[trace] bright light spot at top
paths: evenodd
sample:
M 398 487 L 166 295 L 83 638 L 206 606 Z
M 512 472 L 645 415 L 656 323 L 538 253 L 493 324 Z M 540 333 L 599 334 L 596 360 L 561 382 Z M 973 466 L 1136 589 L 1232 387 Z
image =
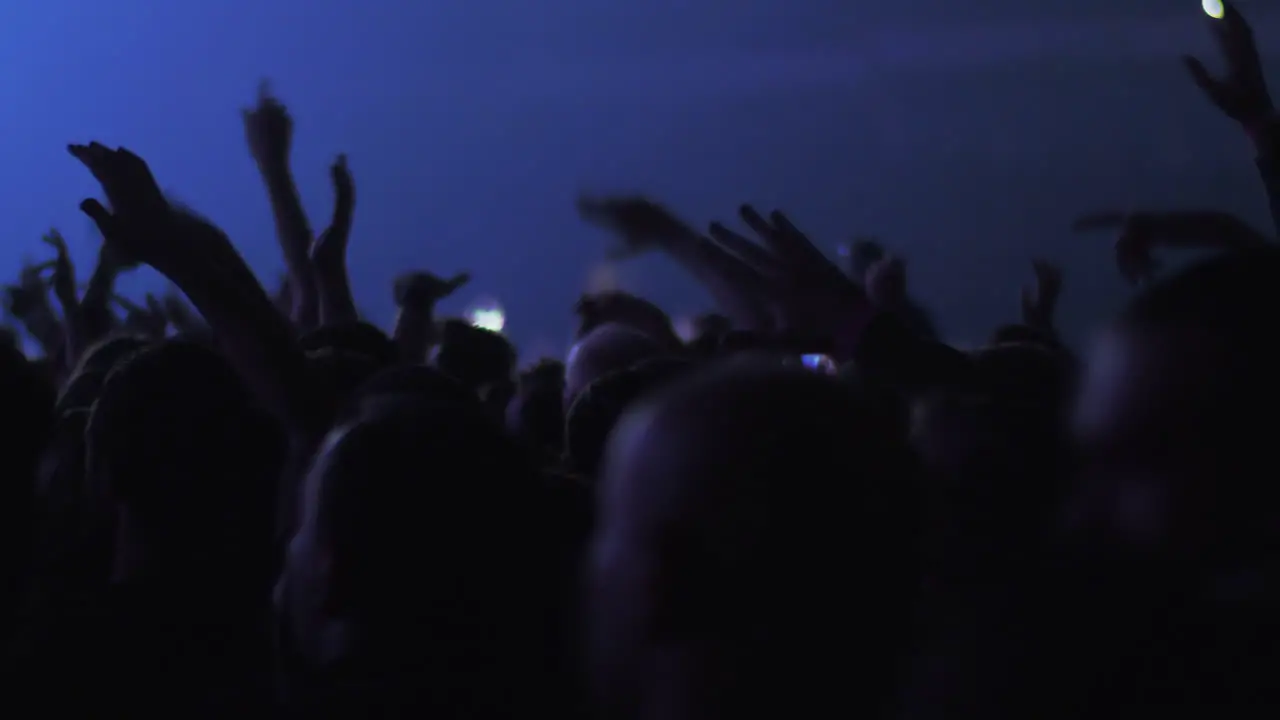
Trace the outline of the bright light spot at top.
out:
M 1225 13 L 1225 9 L 1222 0 L 1202 0 L 1202 7 L 1205 13 L 1209 16 L 1216 19 L 1222 19 Z
M 505 313 L 501 306 L 495 301 L 483 301 L 475 304 L 467 311 L 466 317 L 473 326 L 493 332 L 501 332 L 505 326 Z

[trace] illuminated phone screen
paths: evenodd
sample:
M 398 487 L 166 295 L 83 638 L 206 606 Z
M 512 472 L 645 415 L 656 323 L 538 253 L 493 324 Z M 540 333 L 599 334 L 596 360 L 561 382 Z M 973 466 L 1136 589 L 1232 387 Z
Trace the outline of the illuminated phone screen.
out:
M 835 374 L 837 371 L 837 365 L 830 356 L 822 354 L 807 354 L 800 357 L 805 367 L 811 370 L 828 374 Z

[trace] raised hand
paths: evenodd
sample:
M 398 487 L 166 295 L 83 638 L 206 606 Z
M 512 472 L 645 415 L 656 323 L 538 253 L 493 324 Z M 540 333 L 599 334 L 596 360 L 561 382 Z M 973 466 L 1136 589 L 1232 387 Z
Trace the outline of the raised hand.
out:
M 56 257 L 53 262 L 50 283 L 55 295 L 66 311 L 77 304 L 77 287 L 74 268 L 65 240 L 57 230 L 54 229 L 42 237 L 42 241 L 56 251 Z
M 155 338 L 165 338 L 168 326 L 168 319 L 155 295 L 148 294 L 144 305 L 139 305 L 122 296 L 116 295 L 112 299 L 125 313 L 124 326 L 130 330 L 146 337 Z
M 335 192 L 335 206 L 332 220 L 328 228 L 320 234 L 311 247 L 310 254 L 313 263 L 322 268 L 338 268 L 344 266 L 353 214 L 355 197 L 353 180 L 350 173 L 345 155 L 339 155 L 330 169 L 331 177 Z
M 1233 250 L 1259 246 L 1268 242 L 1267 237 L 1233 215 L 1216 211 L 1150 212 L 1126 212 L 1108 211 L 1081 216 L 1072 224 L 1075 232 L 1111 231 L 1117 233 L 1114 250 L 1117 267 L 1123 277 L 1131 284 L 1140 284 L 1151 279 L 1160 265 L 1153 253 L 1156 248 L 1187 248 Z
M 330 170 L 335 193 L 335 203 L 331 223 L 312 244 L 309 251 L 310 262 L 313 270 L 312 279 L 318 295 L 320 323 L 327 325 L 358 321 L 359 315 L 351 290 L 346 261 L 355 198 L 354 185 L 347 163 L 345 155 L 339 155 Z
M 4 286 L 4 303 L 6 312 L 18 319 L 25 320 L 34 313 L 47 306 L 47 288 L 42 274 L 52 268 L 55 260 L 39 264 L 26 264 L 21 270 L 18 283 Z
M 767 218 L 750 205 L 743 205 L 739 211 L 740 218 L 762 242 L 758 245 L 717 225 L 711 230 L 717 242 L 722 244 L 735 237 L 740 238 L 729 247 L 732 252 L 749 254 L 758 259 L 752 265 L 766 281 L 769 294 L 784 328 L 817 337 L 855 338 L 870 319 L 870 305 L 864 292 L 833 263 L 780 211 L 773 211 Z M 771 262 L 765 264 L 760 254 L 744 245 L 743 241 L 754 247 L 764 247 Z
M 1226 62 L 1226 73 L 1221 77 L 1213 77 L 1200 60 L 1192 56 L 1185 56 L 1183 60 L 1194 82 L 1223 113 L 1248 128 L 1260 127 L 1272 119 L 1274 108 L 1268 89 L 1251 28 L 1246 20 L 1231 3 L 1223 2 L 1224 14 L 1220 20 L 1210 20 L 1212 31 Z
M 1028 326 L 1042 330 L 1052 332 L 1055 326 L 1056 309 L 1062 287 L 1062 270 L 1057 266 L 1045 260 L 1036 260 L 1032 262 L 1034 274 L 1034 284 L 1023 287 L 1021 294 L 1021 306 L 1023 323 Z
M 612 198 L 583 198 L 578 201 L 578 213 L 586 221 L 611 231 L 622 240 L 623 246 L 609 252 L 610 259 L 617 260 L 636 256 L 652 250 L 662 249 L 675 239 L 686 237 L 694 232 L 665 207 L 643 197 L 616 197 Z
M 255 106 L 242 110 L 246 139 L 251 155 L 259 165 L 268 167 L 287 164 L 291 148 L 293 129 L 293 121 L 285 107 L 272 93 L 269 83 L 264 81 L 260 84 Z
M 88 145 L 69 144 L 68 151 L 88 169 L 98 181 L 112 209 L 108 210 L 100 201 L 91 198 L 83 201 L 79 207 L 97 226 L 110 252 L 124 263 L 144 262 L 153 266 L 164 265 L 173 258 L 175 251 L 170 235 L 173 230 L 173 216 L 169 202 L 165 198 L 146 163 L 138 156 L 123 148 L 112 149 L 93 141 Z
M 415 271 L 400 275 L 394 282 L 394 300 L 399 307 L 428 307 L 451 295 L 471 281 L 471 275 L 465 272 L 460 273 L 446 280 L 424 271 Z

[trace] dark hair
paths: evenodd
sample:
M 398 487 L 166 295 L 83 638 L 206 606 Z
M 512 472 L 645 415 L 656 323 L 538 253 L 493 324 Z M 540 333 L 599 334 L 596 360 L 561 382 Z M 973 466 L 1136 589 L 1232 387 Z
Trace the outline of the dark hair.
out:
M 504 336 L 455 319 L 450 319 L 443 323 L 440 343 L 435 362 L 436 366 L 469 388 L 474 389 L 512 377 L 517 357 L 516 350 Z
M 597 476 L 609 436 L 620 419 L 638 400 L 655 391 L 693 367 L 689 361 L 673 358 L 663 358 L 643 362 L 625 370 L 608 374 L 590 383 L 574 401 L 566 414 L 565 435 L 565 462 L 569 471 L 591 478 Z
M 282 430 L 259 410 L 236 371 L 217 352 L 193 342 L 167 341 L 137 353 L 107 376 L 86 427 L 86 468 L 92 476 L 106 479 L 112 497 L 128 506 L 142 527 L 163 537 L 196 538 L 212 529 L 228 530 L 248 514 L 269 526 L 276 490 L 272 477 L 277 476 L 284 458 Z M 216 543 L 216 536 L 203 538 Z

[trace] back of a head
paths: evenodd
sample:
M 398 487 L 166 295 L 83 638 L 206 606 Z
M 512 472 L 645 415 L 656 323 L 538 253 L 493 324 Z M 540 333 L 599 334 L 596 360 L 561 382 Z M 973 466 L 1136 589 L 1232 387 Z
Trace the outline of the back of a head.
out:
M 1094 474 L 1157 478 L 1176 501 L 1169 501 L 1166 539 L 1197 547 L 1212 542 L 1217 550 L 1201 556 L 1272 556 L 1280 545 L 1280 533 L 1276 529 L 1276 488 L 1271 480 L 1280 464 L 1275 453 L 1275 427 L 1265 419 L 1280 406 L 1280 356 L 1275 289 L 1280 282 L 1280 247 L 1269 246 L 1203 260 L 1150 285 L 1128 304 L 1110 337 L 1112 357 L 1097 355 L 1084 383 L 1082 440 L 1101 451 L 1088 454 Z M 1107 362 L 1126 373 L 1122 382 L 1107 377 Z M 1126 469 L 1108 458 L 1124 454 Z
M 475 560 L 484 565 L 516 552 L 508 532 L 519 530 L 506 524 L 523 515 L 522 504 L 533 492 L 532 474 L 523 454 L 478 408 L 446 410 L 406 404 L 366 409 L 362 418 L 351 424 L 327 456 L 327 500 L 322 509 L 332 536 L 335 555 L 351 561 L 338 563 L 353 575 L 346 596 L 354 601 L 347 607 L 365 622 L 373 622 L 395 599 L 420 594 L 409 586 L 387 593 L 399 583 L 414 583 L 428 597 L 444 598 L 447 594 L 434 580 L 424 583 L 417 573 L 404 573 L 401 563 L 411 559 L 422 573 L 440 579 L 454 577 Z
M 1280 407 L 1280 333 L 1274 294 L 1280 279 L 1280 248 L 1270 247 L 1206 259 L 1150 286 L 1133 299 L 1120 318 L 1120 326 L 1135 344 L 1149 344 L 1148 354 L 1165 356 L 1161 372 L 1168 380 L 1148 405 L 1170 430 L 1192 433 L 1206 461 L 1214 454 L 1222 473 L 1256 478 L 1272 473 L 1278 464 L 1271 446 L 1275 439 L 1272 425 L 1257 418 Z M 1258 490 L 1271 483 L 1248 482 Z
M 283 450 L 280 429 L 258 410 L 236 371 L 215 351 L 194 343 L 169 341 L 140 352 L 110 373 L 93 408 L 86 432 L 86 467 L 92 481 L 103 483 L 117 502 L 126 507 L 152 550 L 193 551 L 195 546 L 237 545 L 226 540 L 233 535 L 255 543 L 269 529 Z
M 691 362 L 678 358 L 657 358 L 605 376 L 591 383 L 575 400 L 565 417 L 565 459 L 568 471 L 588 479 L 595 479 L 610 435 L 627 410 L 634 404 L 691 368 Z
M 664 346 L 649 336 L 629 326 L 612 323 L 607 323 L 596 328 L 577 341 L 570 351 L 566 363 L 564 404 L 567 409 L 580 392 L 596 379 L 639 363 L 665 354 Z
M 565 412 L 563 404 L 565 369 L 563 363 L 553 360 L 544 360 L 520 375 L 516 396 L 505 407 L 505 423 L 508 429 L 547 461 L 558 459 L 563 448 L 565 429 Z
M 313 405 L 317 412 L 324 412 L 328 418 L 336 417 L 342 410 L 350 405 L 356 392 L 383 367 L 378 361 L 364 354 L 335 347 L 320 349 L 306 354 L 308 373 L 312 383 L 312 392 L 318 396 Z
M 650 301 L 636 295 L 620 291 L 608 291 L 583 296 L 575 307 L 580 320 L 577 337 L 581 339 L 600 326 L 610 323 L 626 325 L 669 347 L 677 347 L 680 342 L 670 318 L 667 313 Z
M 554 502 L 527 463 L 526 455 L 476 406 L 468 410 L 382 404 L 335 430 L 308 477 L 309 519 L 299 532 L 314 539 L 301 546 L 323 546 L 328 572 L 324 587 L 306 591 L 322 593 L 327 614 L 356 631 L 337 662 L 313 667 L 323 674 L 310 684 L 308 703 L 323 699 L 365 709 L 388 705 L 438 712 L 447 707 L 471 717 L 503 717 L 517 700 L 556 694 L 538 663 L 557 645 L 562 628 L 552 621 L 554 606 L 563 596 L 564 543 L 546 531 L 544 515 Z M 291 562 L 286 576 L 305 581 L 307 561 Z
M 470 389 L 477 390 L 489 385 L 510 379 L 514 371 L 518 353 L 503 335 L 452 318 L 442 324 L 440 343 L 435 352 L 435 365 Z
M 730 716 L 755 709 L 778 713 L 801 702 L 869 711 L 886 702 L 906 629 L 906 607 L 914 587 L 914 473 L 898 429 L 864 404 L 853 389 L 833 378 L 764 361 L 710 369 L 675 384 L 623 420 L 611 440 L 606 458 L 593 562 L 593 647 L 601 653 L 598 691 L 609 708 L 648 703 L 663 692 L 635 661 L 660 636 L 666 658 L 679 650 L 695 654 L 690 664 L 708 674 L 693 682 L 729 682 L 731 686 L 707 688 L 714 707 L 694 707 L 694 714 Z M 798 655 L 823 659 L 797 663 Z
M 1276 384 L 1267 382 L 1280 376 L 1276 371 L 1280 350 L 1280 343 L 1275 342 L 1277 310 L 1274 301 L 1274 288 L 1280 280 L 1280 248 L 1267 247 L 1250 251 L 1227 254 L 1200 261 L 1146 288 L 1130 302 L 1120 317 L 1121 326 L 1140 334 L 1171 331 L 1185 333 L 1184 340 L 1195 342 L 1198 350 L 1211 351 L 1223 372 L 1216 378 L 1225 391 L 1229 386 L 1238 390 L 1258 384 L 1272 389 Z

